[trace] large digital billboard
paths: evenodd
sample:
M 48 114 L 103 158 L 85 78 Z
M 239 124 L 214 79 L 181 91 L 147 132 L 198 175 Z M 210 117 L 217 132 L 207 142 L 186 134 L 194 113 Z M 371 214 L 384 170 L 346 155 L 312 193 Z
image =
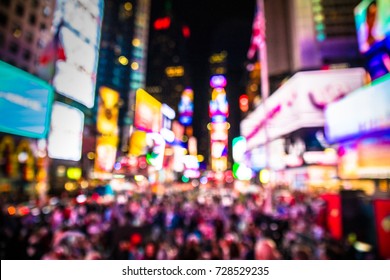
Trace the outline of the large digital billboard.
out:
M 183 92 L 178 106 L 179 116 L 179 122 L 184 125 L 188 126 L 192 125 L 193 117 L 194 103 L 193 105 L 194 94 L 192 89 L 188 88 L 186 88 Z
M 64 50 L 64 54 L 65 58 L 56 61 L 55 74 L 53 81 L 53 85 L 57 92 L 74 100 L 90 108 L 94 106 L 94 99 L 99 46 L 100 42 L 100 33 L 103 11 L 103 0 L 57 0 L 53 23 L 55 35 L 58 39 Z
M 325 131 L 326 138 L 328 142 L 333 143 L 339 142 L 390 129 L 390 78 L 390 73 L 369 86 L 362 87 L 343 99 L 328 106 L 325 111 L 326 122 Z
M 240 123 L 241 134 L 247 139 L 248 150 L 252 149 L 257 146 L 262 145 L 268 140 L 273 140 L 284 136 L 301 128 L 322 127 L 325 125 L 325 120 L 324 109 L 331 103 L 343 98 L 363 85 L 366 73 L 363 68 L 352 68 L 348 69 L 341 69 L 317 71 L 310 71 L 298 72 L 279 88 L 267 99 L 266 106 L 262 103 Z M 267 130 L 264 128 L 267 124 Z
M 338 172 L 339 177 L 343 179 L 361 179 L 368 178 L 377 179 L 384 178 L 382 179 L 390 178 L 390 135 L 384 135 L 380 137 L 363 138 L 357 141 L 344 143 L 339 147 L 338 152 L 339 157 Z
M 135 115 L 134 120 L 134 125 L 137 129 L 148 132 L 160 132 L 162 124 L 162 114 L 161 112 L 162 104 L 143 89 L 138 89 L 136 92 Z
M 13 134 L 34 138 L 45 138 L 47 134 L 50 120 L 50 111 L 53 99 L 53 90 L 50 85 L 30 74 L 10 65 L 0 61 L 0 111 L 2 116 L 0 119 L 0 131 Z
M 97 129 L 100 134 L 105 135 L 118 135 L 118 124 L 119 108 L 118 104 L 119 100 L 119 92 L 107 87 L 101 87 L 99 90 L 99 101 L 97 119 Z
M 95 165 L 94 170 L 98 173 L 103 173 L 110 172 L 113 170 L 116 159 L 118 140 L 118 136 L 99 136 L 97 139 L 97 145 L 96 152 Z
M 355 9 L 355 22 L 357 30 L 357 34 L 360 51 L 363 53 L 368 51 L 375 43 L 381 41 L 390 34 L 390 1 L 386 0 L 363 0 Z
M 68 105 L 56 101 L 53 106 L 51 126 L 48 142 L 48 152 L 50 158 L 59 159 L 78 161 L 81 157 L 84 122 L 84 114 L 79 110 Z
M 95 172 L 102 173 L 110 172 L 113 170 L 116 158 L 118 139 L 118 123 L 119 109 L 118 104 L 120 96 L 118 92 L 110 88 L 102 86 L 99 90 L 99 101 L 97 119 L 97 130 L 100 135 L 97 138 L 95 165 Z

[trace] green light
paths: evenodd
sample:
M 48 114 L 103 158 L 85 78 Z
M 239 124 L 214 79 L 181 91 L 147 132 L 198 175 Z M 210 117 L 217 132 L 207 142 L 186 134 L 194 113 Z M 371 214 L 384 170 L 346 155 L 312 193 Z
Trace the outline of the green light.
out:
M 232 169 L 234 177 L 237 178 L 237 172 L 240 166 L 240 164 L 236 162 L 233 164 L 233 165 Z
M 317 31 L 324 31 L 325 29 L 325 25 L 322 23 L 317 23 L 315 27 Z
M 181 182 L 188 183 L 189 182 L 189 178 L 183 175 L 181 179 L 183 181 Z

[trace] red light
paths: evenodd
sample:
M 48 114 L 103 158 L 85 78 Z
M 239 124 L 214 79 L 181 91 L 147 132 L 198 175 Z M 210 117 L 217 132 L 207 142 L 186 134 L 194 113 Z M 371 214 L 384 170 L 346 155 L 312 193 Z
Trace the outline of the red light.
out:
M 241 111 L 243 112 L 247 112 L 249 108 L 249 100 L 247 95 L 245 94 L 244 94 L 239 97 L 239 106 Z
M 154 26 L 155 30 L 162 30 L 167 29 L 169 28 L 171 23 L 171 19 L 168 17 L 163 17 L 165 18 L 161 18 L 157 19 L 154 23 Z
M 190 36 L 190 30 L 188 26 L 183 26 L 182 29 L 183 36 L 186 38 L 189 38 Z

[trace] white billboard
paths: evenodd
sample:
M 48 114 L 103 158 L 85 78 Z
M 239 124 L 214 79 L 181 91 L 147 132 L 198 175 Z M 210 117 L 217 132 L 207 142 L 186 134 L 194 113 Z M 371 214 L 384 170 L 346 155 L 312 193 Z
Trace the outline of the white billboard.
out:
M 100 33 L 103 11 L 103 0 L 57 0 L 53 23 L 55 35 L 63 46 L 65 59 L 56 60 L 56 66 L 55 75 L 53 79 L 53 85 L 57 92 L 74 100 L 92 109 L 94 102 L 99 45 L 100 43 Z
M 323 127 L 325 123 L 324 109 L 328 104 L 345 96 L 363 85 L 365 73 L 364 68 L 353 68 L 349 69 L 342 69 L 300 72 L 296 74 L 291 78 L 277 90 L 267 99 L 266 104 L 262 103 L 240 123 L 241 134 L 247 139 L 247 147 L 249 150 L 266 142 L 266 134 L 267 132 L 269 141 L 282 137 L 301 128 L 318 127 Z M 267 131 L 264 129 L 267 122 Z
M 342 100 L 329 105 L 325 110 L 326 122 L 325 130 L 326 138 L 330 143 L 338 142 L 356 137 L 363 136 L 372 133 L 390 129 L 390 73 L 387 76 L 370 86 L 363 87 L 357 90 L 352 94 Z
M 50 134 L 48 140 L 48 152 L 50 158 L 59 159 L 78 161 L 81 157 L 82 147 L 82 140 L 84 124 L 84 115 L 80 110 L 59 102 L 55 102 L 52 110 Z

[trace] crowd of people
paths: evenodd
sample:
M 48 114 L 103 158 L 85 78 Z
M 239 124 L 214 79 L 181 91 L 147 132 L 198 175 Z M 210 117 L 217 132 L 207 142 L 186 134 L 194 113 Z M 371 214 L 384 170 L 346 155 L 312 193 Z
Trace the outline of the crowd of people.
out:
M 96 259 L 163 260 L 223 260 L 240 259 L 249 260 L 260 259 L 265 260 L 278 259 L 297 260 L 356 259 L 356 254 L 350 244 L 332 239 L 329 235 L 323 221 L 324 202 L 318 196 L 299 193 L 291 193 L 287 196 L 272 195 L 272 206 L 268 212 L 264 210 L 265 203 L 264 194 L 242 194 L 231 191 L 218 192 L 196 188 L 192 191 L 180 192 L 158 195 L 152 193 L 134 194 L 118 193 L 110 200 L 103 202 L 95 194 L 74 198 L 51 198 L 50 203 L 32 209 L 25 215 L 11 215 L 4 206 L 0 219 L 1 226 L 0 251 L 2 259 L 38 259 L 51 260 L 63 259 L 92 260 Z

